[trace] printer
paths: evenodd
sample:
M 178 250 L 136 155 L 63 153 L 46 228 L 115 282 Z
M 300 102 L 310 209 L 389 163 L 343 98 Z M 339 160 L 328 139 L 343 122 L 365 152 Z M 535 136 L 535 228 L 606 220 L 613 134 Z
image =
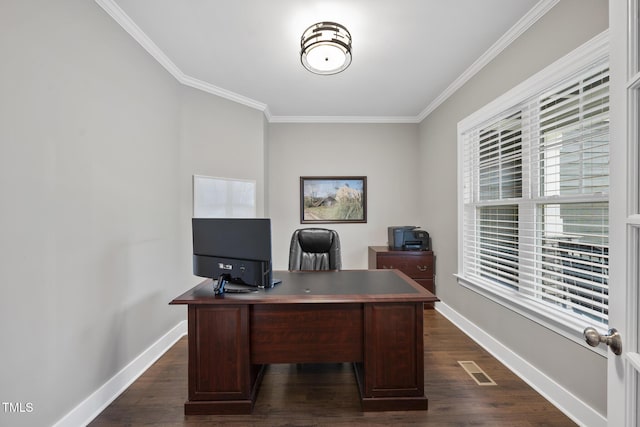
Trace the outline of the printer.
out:
M 388 244 L 390 250 L 430 250 L 430 240 L 428 232 L 421 230 L 416 226 L 390 226 L 388 229 Z

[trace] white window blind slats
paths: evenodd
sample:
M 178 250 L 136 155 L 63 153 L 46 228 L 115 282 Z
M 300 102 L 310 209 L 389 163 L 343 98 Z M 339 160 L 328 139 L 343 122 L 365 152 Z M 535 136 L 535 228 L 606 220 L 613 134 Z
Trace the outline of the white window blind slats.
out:
M 562 134 L 543 139 L 539 147 L 541 151 L 548 155 L 544 157 L 552 157 L 554 154 L 558 156 L 565 153 L 585 151 L 587 154 L 591 153 L 608 155 L 608 126 L 601 128 L 598 132 L 591 132 L 590 134 L 574 135 L 566 135 L 563 140 Z
M 492 271 L 484 265 L 482 266 L 471 259 L 466 259 L 472 266 L 473 272 L 466 276 L 478 282 L 487 281 L 507 286 L 512 289 L 522 290 L 533 302 L 552 302 L 562 307 L 564 311 L 569 311 L 577 315 L 586 316 L 602 323 L 608 321 L 608 293 L 597 289 L 593 290 L 585 283 L 574 286 L 566 284 L 574 279 L 570 276 L 556 276 L 555 280 L 549 278 L 550 272 L 545 270 L 535 269 L 536 276 L 529 274 L 524 274 L 520 270 L 517 275 L 513 270 L 510 275 L 506 275 L 507 271 L 502 264 L 494 263 Z M 527 286 L 527 280 L 541 275 L 547 275 L 547 284 L 543 286 Z M 485 269 L 480 273 L 481 267 Z
M 517 260 L 513 259 L 509 261 L 504 258 L 504 254 L 498 250 L 488 251 L 484 245 L 482 263 L 475 263 L 473 270 L 477 275 L 480 270 L 485 274 L 490 271 L 500 272 L 501 277 L 512 277 L 514 283 L 518 283 L 524 289 L 529 289 L 534 292 L 538 289 L 554 289 L 554 286 L 561 285 L 566 289 L 583 292 L 600 298 L 608 293 L 608 288 L 606 287 L 607 271 L 598 264 L 593 264 L 588 278 L 580 276 L 586 274 L 582 269 L 562 267 L 560 258 L 556 258 L 557 264 L 553 265 L 547 264 L 531 269 L 531 273 L 525 273 L 520 269 Z M 545 275 L 545 284 L 535 285 L 534 279 Z M 593 279 L 602 284 L 596 288 L 590 289 Z M 599 274 L 594 270 L 604 271 Z
M 571 102 L 568 101 L 552 105 L 547 105 L 548 110 L 542 110 L 540 120 L 542 133 L 574 124 L 581 118 L 595 120 L 608 110 L 609 99 L 606 93 L 599 93 L 606 88 L 601 88 L 600 87 L 597 93 L 583 94 L 575 95 Z M 540 100 L 541 108 L 543 109 L 545 100 Z M 596 94 L 599 97 L 595 98 Z
M 567 98 L 571 94 L 579 91 L 588 92 L 596 88 L 606 87 L 608 94 L 609 76 L 609 70 L 608 66 L 594 64 L 593 68 L 587 69 L 582 72 L 576 74 L 564 83 L 560 83 L 549 90 L 543 91 L 540 95 L 540 99 L 549 100 L 549 105 L 559 98 Z
M 542 230 L 542 237 L 539 250 L 541 254 L 540 265 L 542 280 L 539 284 L 539 289 L 545 294 L 553 292 L 561 294 L 567 301 L 563 303 L 573 311 L 582 313 L 605 324 L 608 318 L 608 203 L 549 204 L 540 206 L 540 211 L 538 229 Z M 556 225 L 561 224 L 561 229 Z
M 479 159 L 478 164 L 484 166 L 499 165 L 504 161 L 508 161 L 522 158 L 522 154 L 521 145 L 515 145 L 521 141 L 519 135 L 517 141 L 515 136 L 513 141 L 503 140 L 500 149 L 494 145 L 490 150 L 486 149 L 479 152 Z
M 598 118 L 608 117 L 608 107 L 609 101 L 608 96 L 609 86 L 608 69 L 597 76 L 571 86 L 558 93 L 542 97 L 540 103 L 541 134 L 562 129 L 569 129 L 576 124 L 580 124 L 582 119 L 591 119 L 597 121 Z
M 579 147 L 585 143 L 589 143 L 595 147 L 600 146 L 607 149 L 604 151 L 608 153 L 608 138 L 609 128 L 608 124 L 601 123 L 580 132 L 570 132 L 550 134 L 545 135 L 545 137 L 541 139 L 539 146 L 540 150 L 554 150 L 563 147 L 567 150 L 572 146 Z
M 584 79 L 576 82 L 566 90 L 559 93 L 570 101 L 545 104 L 545 98 L 541 102 L 541 115 L 544 119 L 540 133 L 540 156 L 537 166 L 541 172 L 541 196 L 554 196 L 576 194 L 594 194 L 608 191 L 608 89 L 609 85 L 608 67 L 599 72 L 589 72 Z
M 478 282 L 501 286 L 519 293 L 531 303 L 554 307 L 566 314 L 604 324 L 608 321 L 608 205 L 606 199 L 609 189 L 609 80 L 607 64 L 603 63 L 576 75 L 558 86 L 513 106 L 506 112 L 461 133 L 463 154 L 463 190 L 462 263 L 464 276 Z
M 565 143 L 578 143 L 588 141 L 607 140 L 607 136 L 609 132 L 609 127 L 608 122 L 600 121 L 591 121 L 580 125 L 576 125 L 553 132 L 543 134 L 540 143 L 540 147 L 547 149 L 553 149 L 560 145 L 565 145 Z
M 522 114 L 520 110 L 508 116 L 499 119 L 480 131 L 478 174 L 480 189 L 479 196 L 481 200 L 495 200 L 518 197 L 522 194 L 521 173 L 522 157 L 521 142 Z
M 590 273 L 587 279 L 585 272 L 578 269 L 569 269 L 564 266 L 559 266 L 556 270 L 549 268 L 537 269 L 536 273 L 543 275 L 545 279 L 543 284 L 539 286 L 540 289 L 550 289 L 560 285 L 565 289 L 580 292 L 594 296 L 606 295 L 608 291 L 606 292 L 602 290 L 603 286 L 592 287 L 591 283 L 594 279 L 603 281 L 607 278 L 604 274 Z M 538 287 L 531 287 L 535 290 Z M 545 267 L 554 267 L 548 265 Z

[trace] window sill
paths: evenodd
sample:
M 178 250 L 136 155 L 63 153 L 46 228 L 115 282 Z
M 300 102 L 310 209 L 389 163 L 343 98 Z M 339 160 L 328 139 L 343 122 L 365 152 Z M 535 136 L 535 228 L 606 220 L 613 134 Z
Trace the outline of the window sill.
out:
M 521 315 L 534 322 L 558 334 L 603 357 L 607 357 L 607 349 L 603 346 L 592 347 L 587 344 L 583 337 L 583 331 L 586 326 L 594 326 L 571 317 L 560 314 L 556 311 L 546 307 L 545 305 L 523 296 L 516 291 L 489 284 L 479 284 L 459 274 L 455 274 L 457 280 L 460 285 L 516 313 Z M 595 327 L 601 331 L 603 327 L 601 325 Z

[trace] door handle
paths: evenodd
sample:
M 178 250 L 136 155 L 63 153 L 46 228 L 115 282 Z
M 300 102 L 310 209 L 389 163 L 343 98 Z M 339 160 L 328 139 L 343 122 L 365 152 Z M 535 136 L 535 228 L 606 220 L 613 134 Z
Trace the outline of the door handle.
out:
M 583 335 L 586 341 L 590 346 L 595 347 L 600 343 L 604 343 L 611 348 L 615 355 L 622 355 L 622 340 L 620 335 L 616 329 L 609 329 L 607 335 L 600 335 L 594 327 L 588 327 L 583 331 Z

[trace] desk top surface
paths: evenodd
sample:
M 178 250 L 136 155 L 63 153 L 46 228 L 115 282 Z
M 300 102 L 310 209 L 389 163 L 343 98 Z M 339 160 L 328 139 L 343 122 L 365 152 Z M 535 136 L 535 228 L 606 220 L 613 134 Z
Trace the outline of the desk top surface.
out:
M 260 289 L 255 292 L 239 294 L 231 293 L 215 296 L 213 290 L 213 280 L 207 279 L 173 300 L 170 304 L 236 304 L 241 303 L 256 304 L 336 303 L 399 302 L 437 302 L 437 297 L 404 274 L 396 270 L 342 270 L 340 271 L 277 271 L 273 273 L 274 279 L 281 279 L 281 283 L 270 289 Z

